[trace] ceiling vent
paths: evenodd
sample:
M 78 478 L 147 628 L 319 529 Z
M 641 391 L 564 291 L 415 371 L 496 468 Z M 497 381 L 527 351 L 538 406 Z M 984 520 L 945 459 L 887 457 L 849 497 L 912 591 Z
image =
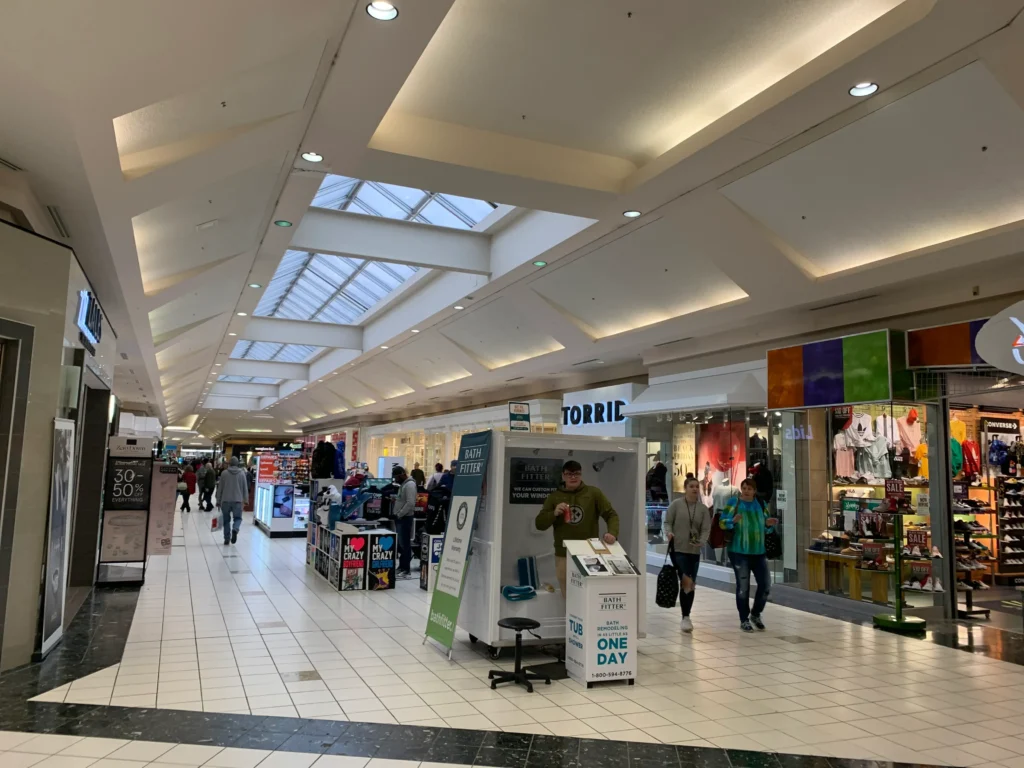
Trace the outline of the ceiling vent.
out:
M 121 353 L 120 354 L 122 359 L 124 360 L 128 360 L 128 354 L 123 352 Z
M 684 337 L 679 339 L 678 339 L 657 344 L 654 345 L 654 348 L 664 347 L 670 345 L 678 343 L 685 341 L 691 340 L 695 337 Z
M 20 172 L 25 170 L 13 163 L 1 157 L 0 158 L 0 166 L 16 172 Z
M 63 238 L 70 239 L 71 235 L 57 207 L 48 205 L 46 208 L 51 218 L 53 224 L 58 234 Z
M 516 376 L 518 377 L 511 378 L 505 381 L 509 382 L 512 382 L 521 380 L 525 378 L 524 376 Z
M 815 312 L 855 303 L 878 297 L 880 294 L 875 293 L 843 301 L 834 301 L 820 306 L 814 307 L 808 309 L 809 312 Z

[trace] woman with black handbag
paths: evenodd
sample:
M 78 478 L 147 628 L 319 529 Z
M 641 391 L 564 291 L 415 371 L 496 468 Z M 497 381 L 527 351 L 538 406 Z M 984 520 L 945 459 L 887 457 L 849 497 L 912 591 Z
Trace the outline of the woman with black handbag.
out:
M 699 497 L 699 482 L 695 479 L 687 479 L 684 485 L 684 496 L 673 501 L 667 509 L 664 522 L 664 528 L 672 558 L 679 575 L 680 583 L 681 629 L 685 632 L 692 632 L 693 627 L 690 615 L 695 595 L 695 584 L 699 566 L 701 549 L 707 542 L 711 533 L 711 512 Z
M 765 543 L 766 533 L 779 523 L 777 518 L 769 516 L 766 506 L 756 495 L 756 482 L 751 478 L 745 478 L 740 485 L 740 496 L 730 498 L 721 512 L 720 526 L 726 533 L 727 549 L 736 580 L 736 599 L 742 631 L 765 630 L 761 615 L 767 602 L 770 586 L 770 574 L 767 561 Z M 752 608 L 749 600 L 750 580 L 752 573 L 758 584 Z

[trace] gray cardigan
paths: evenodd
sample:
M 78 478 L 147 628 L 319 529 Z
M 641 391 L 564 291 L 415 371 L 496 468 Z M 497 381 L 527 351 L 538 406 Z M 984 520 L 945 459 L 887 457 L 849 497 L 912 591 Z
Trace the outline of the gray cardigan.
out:
M 710 535 L 712 518 L 709 510 L 705 504 L 698 500 L 693 508 L 692 513 L 694 532 L 698 539 L 699 543 L 695 545 L 690 543 L 691 526 L 690 520 L 691 516 L 689 506 L 682 496 L 672 501 L 666 512 L 664 520 L 664 532 L 673 534 L 675 551 L 692 554 L 699 554 L 703 545 L 708 541 Z

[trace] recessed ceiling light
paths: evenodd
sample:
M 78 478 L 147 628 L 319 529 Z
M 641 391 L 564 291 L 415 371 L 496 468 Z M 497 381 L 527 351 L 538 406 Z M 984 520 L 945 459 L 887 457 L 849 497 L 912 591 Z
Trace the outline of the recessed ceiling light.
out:
M 285 220 L 275 220 L 274 224 L 279 227 L 282 227 L 286 228 L 294 226 L 291 221 Z
M 542 260 L 538 260 L 533 262 L 533 265 L 537 267 L 543 267 L 547 266 L 547 262 Z
M 238 316 L 244 317 L 248 315 L 247 314 L 246 312 L 238 312 L 237 315 Z
M 878 90 L 878 84 L 873 82 L 861 82 L 850 88 L 849 91 L 850 95 L 857 97 L 862 97 L 870 95 L 874 93 Z
M 380 348 L 384 350 L 386 350 L 390 348 L 386 345 L 381 345 Z
M 629 218 L 636 218 L 642 215 L 640 211 L 634 210 L 628 210 L 623 212 L 623 216 Z
M 411 333 L 417 334 L 420 332 L 419 329 L 411 329 Z
M 233 332 L 229 332 L 228 335 L 234 337 L 235 337 L 239 334 Z
M 454 305 L 453 309 L 454 308 L 456 310 L 463 310 L 464 308 L 464 306 L 460 305 Z
M 311 152 L 304 152 L 301 156 L 304 160 L 315 163 L 319 163 L 323 160 L 323 156 L 315 152 L 309 151 Z
M 386 0 L 375 0 L 366 6 L 366 10 L 369 15 L 376 20 L 387 21 L 393 20 L 398 16 L 398 10 L 394 5 Z
M 258 289 L 262 287 L 262 285 L 258 283 L 250 283 L 248 287 L 255 289 Z

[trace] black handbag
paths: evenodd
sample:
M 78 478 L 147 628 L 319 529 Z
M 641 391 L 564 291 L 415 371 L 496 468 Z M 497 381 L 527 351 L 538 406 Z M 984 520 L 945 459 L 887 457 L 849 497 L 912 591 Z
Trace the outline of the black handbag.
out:
M 656 592 L 656 604 L 663 608 L 675 608 L 680 588 L 680 579 L 676 568 L 669 555 L 672 549 L 670 544 L 665 561 L 657 579 Z
M 775 560 L 782 557 L 782 540 L 778 533 L 774 531 L 770 531 L 765 534 L 765 553 L 767 558 Z

